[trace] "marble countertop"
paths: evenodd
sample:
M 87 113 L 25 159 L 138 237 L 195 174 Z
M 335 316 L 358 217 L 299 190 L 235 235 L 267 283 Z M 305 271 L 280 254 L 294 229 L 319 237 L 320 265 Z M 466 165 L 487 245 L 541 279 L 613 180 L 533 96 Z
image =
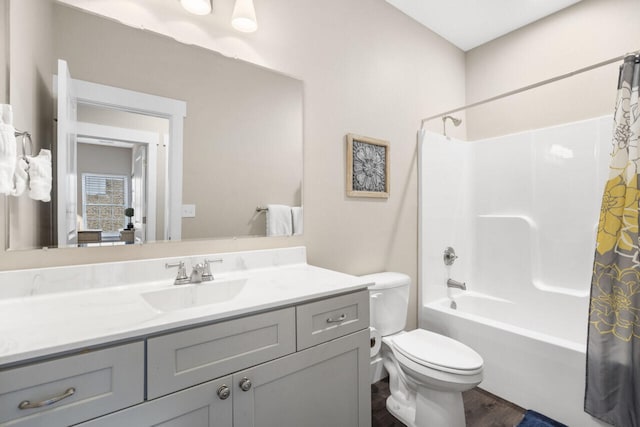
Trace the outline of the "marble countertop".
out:
M 214 287 L 229 280 L 243 279 L 241 288 L 229 299 L 211 304 L 170 311 L 163 311 L 155 308 L 142 296 L 146 293 L 176 287 L 171 280 L 159 280 L 145 283 L 0 299 L 0 367 L 38 358 L 118 341 L 129 340 L 176 328 L 230 318 L 366 288 L 368 283 L 361 278 L 301 263 L 229 272 L 215 275 L 215 280 L 187 286 Z

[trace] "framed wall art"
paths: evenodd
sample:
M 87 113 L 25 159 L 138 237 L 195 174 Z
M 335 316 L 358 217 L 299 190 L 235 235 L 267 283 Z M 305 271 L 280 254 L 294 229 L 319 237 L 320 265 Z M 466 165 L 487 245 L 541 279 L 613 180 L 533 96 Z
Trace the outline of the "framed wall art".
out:
M 354 197 L 365 197 L 388 198 L 390 190 L 389 175 L 389 154 L 390 148 L 388 142 L 382 140 L 351 134 L 347 134 L 347 167 L 346 190 L 347 196 Z

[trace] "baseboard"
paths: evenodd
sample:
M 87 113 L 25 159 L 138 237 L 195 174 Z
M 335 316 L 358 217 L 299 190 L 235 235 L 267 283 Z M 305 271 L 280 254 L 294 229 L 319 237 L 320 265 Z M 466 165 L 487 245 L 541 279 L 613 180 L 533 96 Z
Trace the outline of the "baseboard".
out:
M 372 358 L 370 364 L 370 379 L 371 385 L 379 381 L 388 376 L 387 372 L 383 365 L 382 357 L 378 356 Z

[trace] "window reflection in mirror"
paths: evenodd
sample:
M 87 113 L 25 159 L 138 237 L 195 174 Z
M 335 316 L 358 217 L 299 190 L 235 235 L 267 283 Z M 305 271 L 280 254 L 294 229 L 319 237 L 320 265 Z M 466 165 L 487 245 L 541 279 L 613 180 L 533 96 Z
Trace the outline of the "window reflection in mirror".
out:
M 168 137 L 168 123 L 166 119 L 85 104 L 78 106 L 78 121 L 83 123 L 82 129 L 93 128 L 92 137 L 78 137 L 77 163 L 78 175 L 78 233 L 99 236 L 101 240 L 85 244 L 89 246 L 129 243 L 142 243 L 166 239 L 164 225 L 165 175 L 166 147 L 165 141 Z M 133 214 L 130 220 L 124 213 L 127 208 L 133 208 Z M 129 239 L 133 233 L 133 242 Z M 106 129 L 110 131 L 99 132 Z

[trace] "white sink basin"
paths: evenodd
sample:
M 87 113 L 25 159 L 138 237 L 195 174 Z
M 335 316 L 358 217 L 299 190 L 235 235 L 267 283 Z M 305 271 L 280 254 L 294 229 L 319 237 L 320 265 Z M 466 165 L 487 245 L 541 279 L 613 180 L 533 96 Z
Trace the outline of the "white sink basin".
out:
M 142 293 L 143 299 L 154 308 L 163 311 L 175 311 L 199 306 L 222 303 L 229 301 L 236 297 L 243 289 L 247 281 L 246 278 L 232 280 L 216 281 L 216 280 L 199 284 L 175 285 L 173 287 L 151 292 Z

